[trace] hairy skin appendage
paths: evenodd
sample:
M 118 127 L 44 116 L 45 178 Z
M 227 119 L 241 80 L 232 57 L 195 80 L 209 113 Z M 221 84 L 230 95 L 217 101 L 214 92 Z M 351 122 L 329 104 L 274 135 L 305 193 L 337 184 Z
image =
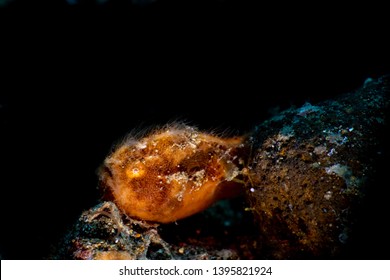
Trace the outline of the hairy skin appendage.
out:
M 169 223 L 189 216 L 204 210 L 218 200 L 231 197 L 240 193 L 242 189 L 242 182 L 239 178 L 243 172 L 246 150 L 244 143 L 244 137 L 224 138 L 198 131 L 196 128 L 180 124 L 173 124 L 153 132 L 139 139 L 129 137 L 115 148 L 112 154 L 107 157 L 99 171 L 99 179 L 107 198 L 110 197 L 123 212 L 130 217 L 152 222 Z

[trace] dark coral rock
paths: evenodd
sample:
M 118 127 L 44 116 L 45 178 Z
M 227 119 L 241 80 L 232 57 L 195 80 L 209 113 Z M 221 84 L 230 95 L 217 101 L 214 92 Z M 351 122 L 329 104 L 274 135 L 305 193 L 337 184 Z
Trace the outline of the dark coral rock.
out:
M 237 211 L 226 211 L 226 209 L 233 209 L 228 201 L 222 201 L 204 212 L 178 222 L 166 225 L 152 224 L 128 218 L 120 212 L 113 202 L 104 202 L 82 213 L 80 217 L 51 258 L 58 259 L 164 259 L 211 259 L 215 260 L 232 259 L 252 259 L 254 254 L 254 248 L 248 240 L 254 240 L 253 236 L 249 237 L 249 232 L 252 228 L 250 223 L 245 227 L 236 223 L 248 222 L 248 218 L 241 215 L 246 214 L 242 208 Z
M 341 96 L 337 99 L 313 105 L 306 103 L 300 108 L 287 110 L 256 127 L 249 141 L 253 145 L 254 157 L 249 170 L 251 188 L 247 190 L 247 197 L 259 228 L 260 257 L 277 259 L 322 258 L 336 258 L 344 256 L 361 214 L 369 187 L 373 188 L 373 180 L 376 175 L 376 163 L 383 154 L 384 142 L 385 117 L 389 102 L 389 77 L 382 77 L 376 81 L 368 80 L 363 87 L 354 92 Z

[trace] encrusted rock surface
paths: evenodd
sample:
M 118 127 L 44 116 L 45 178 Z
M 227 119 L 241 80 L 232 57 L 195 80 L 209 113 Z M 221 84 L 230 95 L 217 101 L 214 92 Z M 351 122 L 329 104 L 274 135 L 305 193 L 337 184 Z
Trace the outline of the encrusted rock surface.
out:
M 253 145 L 254 155 L 250 168 L 251 189 L 246 193 L 259 228 L 259 242 L 262 247 L 262 257 L 279 259 L 292 258 L 325 258 L 340 257 L 350 237 L 354 235 L 354 228 L 360 217 L 358 213 L 366 206 L 365 199 L 367 192 L 384 192 L 378 187 L 373 184 L 376 174 L 377 165 L 384 153 L 384 141 L 385 117 L 389 103 L 389 89 L 388 78 L 384 77 L 377 81 L 367 80 L 362 88 L 329 101 L 314 105 L 307 103 L 300 108 L 291 108 L 257 126 L 250 140 Z
M 152 224 L 131 219 L 121 214 L 115 204 L 111 202 L 104 202 L 82 213 L 78 221 L 65 237 L 63 242 L 52 258 L 59 259 L 206 259 L 238 259 L 242 258 L 253 259 L 255 254 L 255 247 L 247 241 L 254 240 L 253 236 L 249 238 L 251 227 L 248 219 L 242 209 L 226 211 L 233 208 L 230 201 L 221 201 L 220 203 L 202 213 L 175 224 L 166 225 Z

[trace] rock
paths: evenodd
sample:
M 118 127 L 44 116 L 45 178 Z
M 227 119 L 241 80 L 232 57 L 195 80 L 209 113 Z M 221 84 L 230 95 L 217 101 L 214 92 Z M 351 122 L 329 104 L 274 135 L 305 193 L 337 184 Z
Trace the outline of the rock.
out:
M 376 174 L 377 164 L 383 155 L 385 142 L 383 132 L 385 128 L 385 118 L 389 103 L 389 77 L 382 77 L 376 81 L 370 80 L 358 90 L 318 104 L 305 104 L 300 108 L 291 108 L 268 120 L 256 127 L 249 141 L 253 147 L 254 155 L 249 170 L 251 185 L 247 189 L 247 199 L 254 214 L 259 230 L 258 240 L 262 247 L 259 257 L 275 259 L 326 258 L 340 257 L 345 254 L 351 237 L 357 235 L 354 231 L 364 208 L 367 194 L 374 192 L 382 192 L 383 185 L 378 187 L 373 184 Z
M 236 234 L 231 234 L 231 238 L 224 244 L 225 248 L 221 248 L 218 236 L 207 235 L 208 231 L 200 223 L 189 225 L 185 222 L 181 225 L 174 224 L 165 227 L 158 224 L 152 224 L 123 217 L 114 203 L 110 202 L 104 202 L 84 212 L 74 226 L 65 237 L 63 241 L 51 258 L 58 259 L 82 259 L 86 260 L 99 259 L 210 259 L 239 259 L 238 250 L 228 248 L 228 242 L 237 244 L 247 242 L 247 238 L 239 238 Z M 211 217 L 206 215 L 207 210 L 202 216 L 196 215 L 188 220 L 189 222 L 202 220 L 210 222 Z M 243 246 L 239 251 L 248 256 L 252 254 Z M 218 227 L 226 236 L 228 227 Z M 216 234 L 218 230 L 214 230 L 212 234 Z M 164 239 L 160 236 L 164 232 Z

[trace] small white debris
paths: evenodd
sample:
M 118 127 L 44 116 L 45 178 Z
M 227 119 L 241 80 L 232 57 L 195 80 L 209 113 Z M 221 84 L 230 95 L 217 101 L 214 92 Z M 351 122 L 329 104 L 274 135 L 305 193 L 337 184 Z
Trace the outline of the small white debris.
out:
M 333 148 L 332 148 L 327 155 L 330 157 L 331 156 L 335 153 L 335 149 Z
M 313 152 L 318 155 L 324 154 L 326 152 L 327 148 L 324 146 L 317 146 L 315 147 Z
M 332 196 L 332 191 L 328 191 L 324 194 L 324 198 L 327 200 L 329 200 Z

